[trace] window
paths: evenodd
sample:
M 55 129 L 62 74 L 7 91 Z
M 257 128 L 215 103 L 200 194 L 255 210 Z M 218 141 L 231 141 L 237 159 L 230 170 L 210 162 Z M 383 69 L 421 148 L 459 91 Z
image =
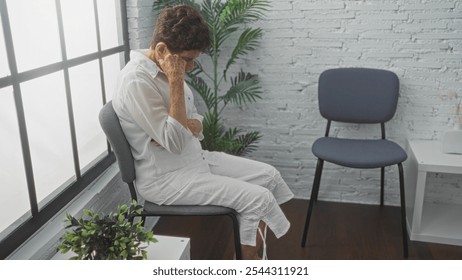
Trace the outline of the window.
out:
M 62 208 L 115 160 L 98 121 L 99 110 L 112 96 L 118 72 L 125 63 L 128 52 L 128 45 L 125 0 L 0 0 L 0 177 L 2 181 L 0 188 L 0 259 L 6 257 Z

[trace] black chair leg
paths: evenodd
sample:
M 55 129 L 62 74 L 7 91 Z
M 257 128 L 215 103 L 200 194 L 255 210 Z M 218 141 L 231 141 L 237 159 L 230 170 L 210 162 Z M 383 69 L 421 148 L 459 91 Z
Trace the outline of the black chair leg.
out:
M 315 189 L 316 191 L 314 194 L 314 196 L 311 196 L 310 199 L 312 199 L 316 202 L 318 200 L 319 188 L 321 177 L 322 172 L 323 168 L 324 160 L 322 160 L 318 159 L 318 162 L 316 167 L 315 176 L 315 180 L 313 184 L 319 186 Z M 320 173 L 316 175 L 316 172 L 318 172 Z M 317 180 L 316 178 L 317 175 Z
M 316 202 L 318 194 L 323 166 L 324 161 L 318 158 L 315 174 L 313 185 L 308 208 L 306 218 L 302 240 L 301 247 L 305 247 L 311 216 L 315 200 Z
M 398 166 L 399 171 L 400 191 L 401 211 L 401 215 L 403 246 L 403 254 L 404 258 L 408 259 L 408 238 L 406 222 L 406 211 L 405 200 L 404 179 L 404 174 L 403 170 L 402 163 L 399 163 Z
M 233 230 L 234 240 L 235 250 L 236 260 L 242 260 L 241 243 L 240 239 L 239 224 L 236 215 L 233 213 L 231 213 L 227 215 L 231 218 L 233 225 Z
M 381 182 L 380 199 L 380 206 L 383 206 L 384 204 L 384 172 L 385 168 L 383 166 L 381 169 Z

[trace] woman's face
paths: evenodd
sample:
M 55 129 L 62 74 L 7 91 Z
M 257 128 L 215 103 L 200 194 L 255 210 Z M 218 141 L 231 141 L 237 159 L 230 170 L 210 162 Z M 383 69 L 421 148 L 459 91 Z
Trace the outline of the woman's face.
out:
M 155 55 L 155 59 L 163 59 L 166 55 L 170 54 L 179 56 L 186 63 L 185 68 L 185 72 L 189 72 L 193 70 L 194 68 L 194 60 L 201 54 L 201 50 L 187 50 L 179 52 L 174 52 L 170 51 L 166 44 L 162 42 L 161 42 L 156 45 L 156 46 L 154 50 Z
M 186 63 L 185 71 L 188 72 L 192 71 L 194 68 L 194 63 L 195 59 L 199 56 L 201 52 L 198 50 L 191 50 L 187 51 L 183 51 L 179 53 L 176 54 L 181 57 Z

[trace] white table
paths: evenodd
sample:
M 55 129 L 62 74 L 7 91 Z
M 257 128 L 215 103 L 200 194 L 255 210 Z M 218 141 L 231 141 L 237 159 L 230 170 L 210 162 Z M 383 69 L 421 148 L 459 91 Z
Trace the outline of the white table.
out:
M 160 236 L 154 236 L 159 242 L 149 244 L 147 248 L 147 260 L 190 260 L 190 239 L 182 237 Z M 64 254 L 59 252 L 50 259 L 55 260 L 66 260 L 75 255 L 71 252 Z
M 152 260 L 190 260 L 190 239 L 183 237 L 159 236 L 154 237 L 159 241 L 147 247 L 147 259 Z
M 427 173 L 439 173 L 462 174 L 462 155 L 450 154 L 443 154 L 441 151 L 441 142 L 437 141 L 428 141 L 420 140 L 418 141 L 408 141 L 407 146 L 407 152 L 409 157 L 405 171 L 404 169 L 406 180 L 405 186 L 406 190 L 406 202 L 407 224 L 411 240 L 441 243 L 455 245 L 462 245 L 462 205 L 450 204 L 441 204 L 427 203 L 424 201 Z

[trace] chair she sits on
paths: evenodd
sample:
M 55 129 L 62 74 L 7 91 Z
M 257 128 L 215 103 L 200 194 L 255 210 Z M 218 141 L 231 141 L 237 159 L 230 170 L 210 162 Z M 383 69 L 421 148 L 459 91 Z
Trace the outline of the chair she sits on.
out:
M 407 154 L 398 144 L 385 139 L 385 122 L 391 120 L 396 111 L 399 92 L 399 78 L 392 72 L 378 69 L 358 68 L 340 68 L 323 71 L 319 78 L 318 90 L 319 108 L 322 117 L 328 120 L 325 136 L 316 140 L 312 146 L 312 152 L 317 158 L 317 162 L 314 179 L 302 240 L 302 247 L 305 247 L 309 226 L 314 204 L 317 201 L 324 161 L 347 167 L 364 169 L 381 168 L 381 180 L 380 205 L 383 206 L 384 186 L 384 167 L 397 164 L 399 173 L 400 200 L 403 252 L 404 259 L 408 257 L 408 252 L 405 205 L 404 183 L 402 162 L 407 159 Z M 328 136 L 332 121 L 348 123 L 371 124 L 381 124 L 381 139 L 348 139 Z
M 132 199 L 137 200 L 137 195 L 134 184 L 135 178 L 135 174 L 134 159 L 128 142 L 120 125 L 119 120 L 110 101 L 104 105 L 99 114 L 99 120 L 102 127 L 115 154 L 120 169 L 122 180 L 128 185 Z M 237 218 L 237 212 L 233 209 L 219 206 L 181 205 L 159 205 L 145 200 L 142 213 L 139 215 L 143 220 L 148 216 L 215 216 L 224 215 L 228 216 L 232 219 L 234 234 L 234 242 L 236 259 L 241 259 L 241 254 L 239 226 Z

